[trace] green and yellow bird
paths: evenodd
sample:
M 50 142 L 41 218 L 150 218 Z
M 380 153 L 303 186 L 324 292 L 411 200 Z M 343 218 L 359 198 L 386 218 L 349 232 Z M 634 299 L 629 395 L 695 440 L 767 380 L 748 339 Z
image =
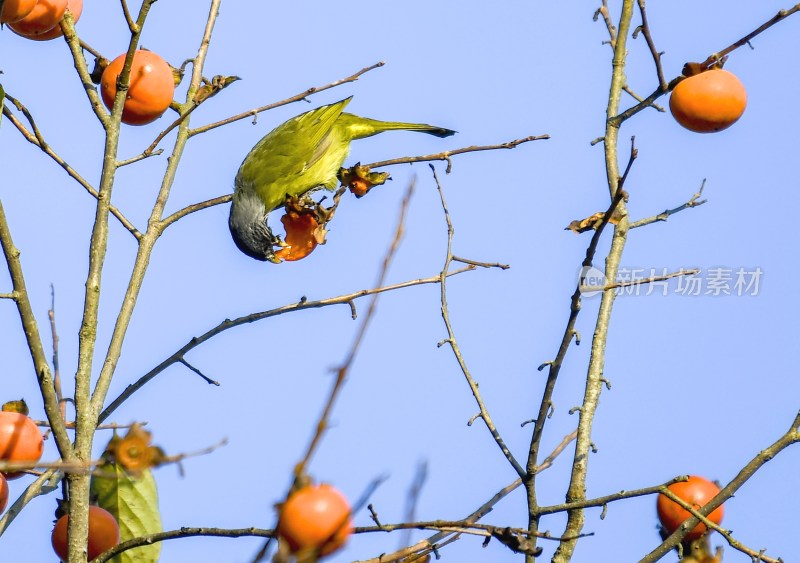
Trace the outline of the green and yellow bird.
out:
M 279 238 L 274 235 L 267 223 L 268 214 L 285 203 L 287 195 L 300 197 L 315 189 L 333 190 L 337 184 L 337 174 L 348 155 L 351 141 L 391 130 L 419 131 L 440 137 L 447 137 L 456 133 L 451 130 L 424 124 L 379 121 L 342 112 L 352 97 L 315 109 L 292 118 L 278 126 L 259 141 L 243 160 L 235 179 L 235 186 L 229 219 L 229 228 L 236 246 L 244 253 L 257 260 L 281 262 L 275 255 L 275 247 L 280 244 Z

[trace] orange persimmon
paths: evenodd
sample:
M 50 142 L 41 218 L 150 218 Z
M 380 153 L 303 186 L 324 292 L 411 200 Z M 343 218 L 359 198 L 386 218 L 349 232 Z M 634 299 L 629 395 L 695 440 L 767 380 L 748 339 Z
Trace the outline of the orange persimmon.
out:
M 669 101 L 670 111 L 678 123 L 691 131 L 705 133 L 721 131 L 729 127 L 741 117 L 747 104 L 747 94 L 741 82 L 734 74 L 722 69 L 711 69 L 688 77 L 679 82 L 673 90 Z

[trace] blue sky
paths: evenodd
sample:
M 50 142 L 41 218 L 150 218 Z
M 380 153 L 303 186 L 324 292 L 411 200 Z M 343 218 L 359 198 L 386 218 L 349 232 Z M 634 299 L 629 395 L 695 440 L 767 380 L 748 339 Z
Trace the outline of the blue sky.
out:
M 193 125 L 205 124 L 337 80 L 380 60 L 388 64 L 351 83 L 285 107 L 194 137 L 182 161 L 166 212 L 231 191 L 237 168 L 248 151 L 268 130 L 295 114 L 354 95 L 348 111 L 377 119 L 434 123 L 460 132 L 447 140 L 398 131 L 354 143 L 348 163 L 368 162 L 547 134 L 552 138 L 505 151 L 458 155 L 449 176 L 436 164 L 455 227 L 454 253 L 469 259 L 511 264 L 510 270 L 475 271 L 450 280 L 448 298 L 456 337 L 498 428 L 517 457 L 525 458 L 531 430 L 545 378 L 535 367 L 554 356 L 567 320 L 569 301 L 589 237 L 562 230 L 569 222 L 608 207 L 602 146 L 589 143 L 602 134 L 611 65 L 605 26 L 592 20 L 593 3 L 408 2 L 282 3 L 223 1 L 204 72 L 243 78 L 193 113 Z M 621 264 L 629 270 L 761 270 L 758 295 L 688 296 L 658 293 L 617 298 L 610 331 L 605 373 L 613 388 L 601 395 L 586 493 L 593 497 L 655 484 L 689 472 L 728 482 L 751 457 L 786 432 L 798 408 L 793 326 L 798 269 L 791 242 L 798 202 L 796 150 L 798 75 L 786 53 L 797 47 L 797 15 L 732 54 L 725 67 L 740 77 L 749 94 L 748 108 L 739 122 L 721 134 L 697 135 L 680 128 L 667 113 L 644 111 L 623 125 L 619 152 L 626 155 L 633 134 L 640 153 L 627 182 L 631 218 L 639 219 L 685 203 L 706 179 L 706 204 L 632 233 Z M 187 360 L 223 384 L 214 388 L 179 366 L 165 371 L 115 413 L 116 422 L 147 421 L 157 443 L 171 453 L 194 451 L 228 438 L 228 445 L 207 456 L 157 470 L 164 526 L 269 527 L 330 387 L 330 368 L 342 361 L 358 328 L 345 305 L 290 314 L 230 330 L 192 351 Z M 461 519 L 517 477 L 483 426 L 466 424 L 477 408 L 450 350 L 435 346 L 446 334 L 439 310 L 439 287 L 428 285 L 385 294 L 333 415 L 333 425 L 309 470 L 355 500 L 375 477 L 388 476 L 371 500 L 383 521 L 400 522 L 417 465 L 427 461 L 428 475 L 417 506 L 418 519 Z M 417 176 L 404 240 L 388 276 L 391 283 L 439 274 L 446 253 L 446 226 L 428 165 L 392 166 L 393 181 L 360 200 L 345 198 L 325 244 L 303 261 L 275 266 L 254 261 L 236 251 L 227 230 L 227 205 L 193 214 L 169 229 L 156 248 L 109 397 L 198 335 L 224 320 L 297 301 L 330 297 L 372 287 L 393 233 L 404 188 Z M 4 121 L 0 133 L 4 177 L 0 190 L 43 335 L 54 283 L 63 376 L 74 373 L 94 200 Z M 63 42 L 29 43 L 6 30 L 0 33 L 2 85 L 30 109 L 50 144 L 94 184 L 99 177 L 102 139 Z M 668 80 L 686 63 L 720 50 L 788 6 L 775 2 L 693 2 L 649 3 L 648 15 Z M 791 448 L 772 461 L 729 502 L 724 523 L 744 544 L 790 562 L 800 556 L 794 532 L 799 451 Z M 635 561 L 658 544 L 654 497 L 611 504 L 604 521 L 591 509 L 574 562 Z M 206 3 L 157 2 L 141 43 L 176 65 L 196 54 L 207 12 Z M 543 444 L 548 452 L 578 423 L 568 409 L 580 403 L 598 299 L 586 299 L 578 324 L 583 343 L 567 354 Z M 36 418 L 44 417 L 14 305 L 0 301 L 3 399 L 26 397 Z M 55 495 L 34 500 L 0 540 L 0 554 L 51 562 L 49 535 Z M 112 221 L 103 287 L 98 352 L 104 352 L 135 253 L 134 238 Z M 119 171 L 113 202 L 144 229 L 167 161 L 158 156 Z M 111 59 L 126 49 L 126 29 L 117 3 L 88 2 L 77 28 L 82 38 Z M 193 538 L 164 543 L 162 561 L 250 561 L 261 540 Z M 498 543 L 465 537 L 441 552 L 450 561 L 520 561 Z M 651 57 L 642 38 L 629 41 L 628 82 L 644 96 L 657 86 Z M 397 548 L 403 535 L 357 536 L 334 561 L 351 561 Z M 542 503 L 563 502 L 571 455 L 569 448 L 540 479 Z M 169 122 L 166 116 L 150 126 L 123 129 L 120 156 L 137 155 Z M 524 495 L 519 491 L 503 500 L 484 521 L 497 525 L 525 526 Z M 553 515 L 543 525 L 558 535 L 565 518 Z M 750 561 L 728 547 L 725 562 Z M 23 490 L 23 479 L 11 483 L 12 499 Z M 2 270 L 0 292 L 8 291 L 9 279 Z M 369 526 L 368 514 L 359 513 L 355 523 Z

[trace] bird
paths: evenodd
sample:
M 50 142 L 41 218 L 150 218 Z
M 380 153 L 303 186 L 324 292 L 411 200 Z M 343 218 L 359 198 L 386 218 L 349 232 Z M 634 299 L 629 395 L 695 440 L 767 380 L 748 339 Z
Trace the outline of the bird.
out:
M 349 153 L 351 141 L 368 137 L 390 130 L 418 131 L 443 138 L 455 134 L 453 130 L 425 124 L 380 121 L 343 112 L 353 96 L 334 103 L 322 106 L 296 116 L 277 126 L 260 140 L 245 157 L 236 175 L 228 224 L 234 242 L 238 249 L 248 256 L 260 261 L 281 262 L 274 251 L 281 243 L 280 238 L 274 235 L 267 222 L 269 213 L 284 204 L 288 196 L 301 197 L 317 189 L 334 190 L 337 184 L 337 174 Z

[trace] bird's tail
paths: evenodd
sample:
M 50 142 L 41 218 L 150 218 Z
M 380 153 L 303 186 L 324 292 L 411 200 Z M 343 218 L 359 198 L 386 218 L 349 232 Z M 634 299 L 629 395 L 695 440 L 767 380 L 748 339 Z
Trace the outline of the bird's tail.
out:
M 422 132 L 442 138 L 452 136 L 456 131 L 445 128 L 425 124 L 396 122 L 386 122 L 362 117 L 346 113 L 342 113 L 337 124 L 345 125 L 350 133 L 352 139 L 359 139 L 371 136 L 385 131 L 396 130 L 405 130 Z

